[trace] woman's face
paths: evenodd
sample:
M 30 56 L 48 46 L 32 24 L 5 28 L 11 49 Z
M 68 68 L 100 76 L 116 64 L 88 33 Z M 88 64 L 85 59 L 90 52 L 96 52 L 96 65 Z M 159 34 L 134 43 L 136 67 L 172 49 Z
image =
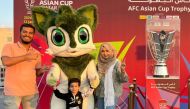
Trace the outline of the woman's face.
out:
M 106 59 L 111 58 L 112 58 L 114 54 L 113 54 L 112 50 L 108 49 L 104 47 L 102 47 L 101 52 L 101 56 Z

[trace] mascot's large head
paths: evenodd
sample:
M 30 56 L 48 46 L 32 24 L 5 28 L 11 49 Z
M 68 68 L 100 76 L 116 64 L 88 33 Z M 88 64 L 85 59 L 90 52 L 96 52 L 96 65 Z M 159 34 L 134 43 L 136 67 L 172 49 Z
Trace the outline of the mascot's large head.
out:
M 49 47 L 47 51 L 49 52 L 47 53 L 54 55 L 54 56 L 67 57 L 75 57 L 83 55 L 88 53 L 94 49 L 95 49 L 92 38 L 92 33 L 94 30 L 96 26 L 97 22 L 97 10 L 96 6 L 92 5 L 88 5 L 75 10 L 73 9 L 69 6 L 60 6 L 58 11 L 54 11 L 48 8 L 43 7 L 39 6 L 35 7 L 32 8 L 32 17 L 33 23 L 36 29 L 47 38 L 47 42 Z

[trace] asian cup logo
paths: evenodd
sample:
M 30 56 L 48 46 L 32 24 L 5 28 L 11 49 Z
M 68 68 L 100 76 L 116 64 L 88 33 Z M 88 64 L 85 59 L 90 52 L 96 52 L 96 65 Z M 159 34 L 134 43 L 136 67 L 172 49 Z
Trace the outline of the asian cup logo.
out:
M 31 7 L 34 6 L 35 0 L 25 0 L 24 3 L 25 1 L 25 6 L 27 10 L 27 14 L 31 14 Z
M 160 101 L 159 99 L 159 109 L 168 109 L 167 106 L 167 101 L 165 99 L 161 99 Z

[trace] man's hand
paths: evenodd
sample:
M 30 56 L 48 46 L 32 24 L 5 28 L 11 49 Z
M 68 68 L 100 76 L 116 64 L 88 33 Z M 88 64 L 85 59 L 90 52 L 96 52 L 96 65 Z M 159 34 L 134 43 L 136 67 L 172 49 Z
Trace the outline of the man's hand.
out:
M 40 72 L 46 72 L 50 70 L 51 66 L 43 65 L 40 70 L 42 71 Z
M 40 54 L 36 52 L 32 52 L 32 51 L 28 53 L 25 55 L 25 60 L 35 60 L 39 58 L 40 56 Z
M 40 76 L 44 73 L 50 70 L 51 66 L 43 65 L 41 68 L 37 69 L 36 70 L 36 75 L 39 76 Z

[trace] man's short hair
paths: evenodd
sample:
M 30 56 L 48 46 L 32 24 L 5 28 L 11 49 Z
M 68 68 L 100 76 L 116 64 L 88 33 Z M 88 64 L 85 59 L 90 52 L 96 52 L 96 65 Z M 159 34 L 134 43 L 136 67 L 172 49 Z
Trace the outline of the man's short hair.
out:
M 25 23 L 21 25 L 20 28 L 20 33 L 22 31 L 23 27 L 29 27 L 33 29 L 35 34 L 35 27 L 33 25 L 26 23 Z
M 81 81 L 80 83 L 80 79 L 76 78 L 71 78 L 69 81 L 68 87 L 69 86 L 73 83 L 76 83 L 77 82 L 80 87 Z

